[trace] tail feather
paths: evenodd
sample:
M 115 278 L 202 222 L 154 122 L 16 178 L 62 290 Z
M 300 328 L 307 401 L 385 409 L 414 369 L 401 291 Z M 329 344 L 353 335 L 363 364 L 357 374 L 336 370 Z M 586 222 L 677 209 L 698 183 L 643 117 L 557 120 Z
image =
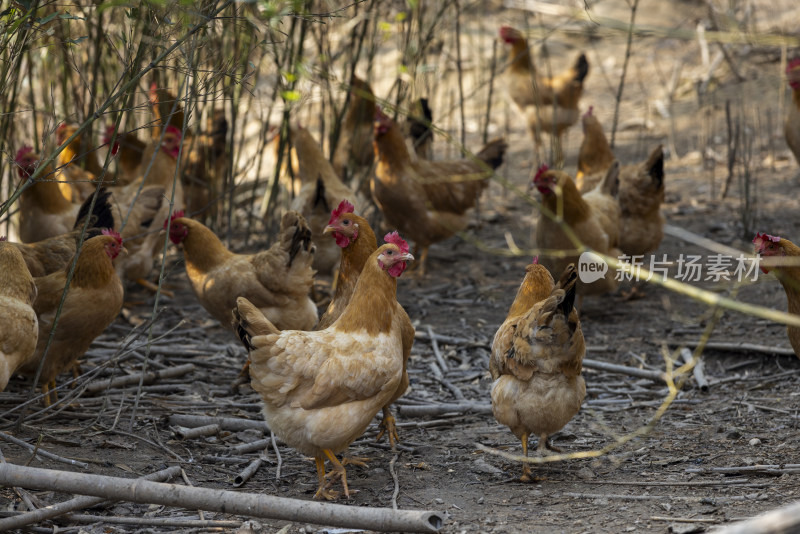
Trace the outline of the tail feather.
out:
M 309 252 L 313 251 L 312 237 L 312 233 L 304 217 L 296 211 L 289 211 L 283 215 L 281 223 L 281 241 L 285 243 L 288 231 L 292 228 L 294 228 L 288 243 L 287 250 L 290 257 L 286 267 L 291 267 L 294 260 L 299 253 L 304 250 Z
M 93 195 L 87 198 L 80 207 L 73 229 L 77 230 L 81 228 L 85 222 L 86 217 L 90 215 L 89 228 L 91 229 L 114 228 L 115 222 L 113 211 L 110 201 L 111 192 L 102 187 L 97 196 L 94 207 L 90 212 Z
M 208 134 L 212 141 L 213 157 L 220 157 L 227 149 L 227 140 L 228 124 L 224 110 L 217 110 L 209 122 L 209 132 Z
M 476 156 L 493 169 L 497 169 L 503 162 L 504 156 L 508 146 L 507 142 L 502 138 L 497 138 L 487 143 Z
M 664 157 L 662 145 L 659 145 L 651 154 L 645 164 L 645 168 L 652 179 L 658 190 L 662 187 L 664 178 Z
M 612 165 L 608 170 L 605 176 L 598 186 L 601 192 L 616 198 L 619 190 L 619 186 L 620 164 L 618 160 L 615 160 Z
M 431 124 L 433 121 L 432 112 L 426 98 L 421 98 L 415 102 L 413 112 L 408 118 L 409 132 L 413 139 L 415 146 L 424 142 L 427 138 L 432 136 Z
M 560 278 L 557 287 L 565 291 L 563 299 L 559 304 L 558 307 L 564 315 L 565 317 L 569 317 L 574 305 L 576 293 L 578 274 L 574 264 L 569 264 Z
M 238 297 L 236 306 L 232 311 L 232 325 L 234 330 L 248 352 L 255 350 L 252 340 L 253 337 L 263 335 L 278 334 L 279 330 L 267 319 L 263 315 L 260 310 L 244 297 Z
M 589 69 L 589 65 L 586 56 L 582 53 L 577 59 L 573 67 L 575 74 L 574 80 L 578 82 L 582 83 L 585 78 L 588 74 Z
M 324 213 L 330 213 L 331 209 L 327 202 L 326 195 L 326 189 L 325 184 L 320 173 L 317 179 L 314 199 L 312 203 L 313 207 L 317 207 L 321 206 Z

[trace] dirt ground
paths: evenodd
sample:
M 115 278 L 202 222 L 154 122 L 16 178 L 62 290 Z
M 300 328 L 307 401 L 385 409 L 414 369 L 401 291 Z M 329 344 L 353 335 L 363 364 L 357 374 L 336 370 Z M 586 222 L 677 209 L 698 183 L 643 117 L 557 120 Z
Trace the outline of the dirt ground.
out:
M 408 364 L 412 387 L 398 403 L 401 444 L 396 452 L 375 441 L 377 423 L 349 448 L 348 455 L 372 459 L 366 467 L 348 466 L 352 506 L 392 507 L 443 511 L 447 518 L 441 532 L 569 532 L 702 532 L 800 499 L 795 462 L 800 464 L 798 358 L 766 351 L 708 348 L 703 353 L 707 391 L 689 378 L 668 410 L 650 429 L 598 458 L 573 459 L 536 466 L 537 483 L 519 483 L 520 464 L 489 451 L 521 453 L 520 443 L 487 412 L 444 411 L 432 416 L 406 416 L 404 410 L 444 403 L 489 405 L 488 353 L 492 337 L 505 316 L 531 255 L 509 258 L 490 251 L 507 248 L 508 236 L 526 250 L 539 213 L 527 202 L 493 182 L 465 239 L 455 237 L 431 248 L 426 278 L 401 277 L 397 294 L 419 332 Z M 26 398 L 31 384 L 17 377 L 0 396 L 1 430 L 49 452 L 90 463 L 86 470 L 32 455 L 28 449 L 0 440 L 5 460 L 17 464 L 130 478 L 179 464 L 192 485 L 226 490 L 249 462 L 263 455 L 264 465 L 238 490 L 310 500 L 317 486 L 313 462 L 287 447 L 258 444 L 248 453 L 234 447 L 268 438 L 259 428 L 225 429 L 214 436 L 182 439 L 174 416 L 230 417 L 260 423 L 260 398 L 246 385 L 232 387 L 246 355 L 236 339 L 210 318 L 191 294 L 178 250 L 167 257 L 166 286 L 176 292 L 175 299 L 161 296 L 153 323 L 154 296 L 131 286 L 127 299 L 133 303 L 88 352 L 80 381 L 69 402 L 48 411 L 33 403 L 20 431 L 13 430 L 18 405 Z M 624 164 L 640 160 L 659 142 L 667 148 L 665 215 L 669 224 L 748 253 L 754 229 L 791 238 L 800 236 L 798 169 L 781 137 L 786 82 L 780 75 L 781 48 L 733 44 L 728 50 L 743 80 L 724 62 L 714 71 L 705 93 L 698 94 L 704 72 L 697 40 L 654 34 L 637 35 L 621 109 L 617 151 Z M 785 326 L 728 310 L 719 317 L 705 305 L 651 283 L 641 288 L 642 298 L 625 299 L 632 286 L 625 282 L 615 294 L 585 299 L 580 315 L 589 359 L 649 370 L 665 370 L 665 359 L 682 346 L 692 347 L 710 330 L 710 343 L 749 343 L 787 350 Z M 649 424 L 669 392 L 664 382 L 584 368 L 588 394 L 580 412 L 552 441 L 567 453 L 595 451 L 614 443 Z M 579 48 L 587 51 L 592 68 L 583 101 L 609 126 L 624 53 L 625 35 L 569 31 L 553 35 L 555 53 L 571 59 Z M 86 510 L 93 518 L 58 519 L 59 532 L 170 532 L 235 531 L 234 527 L 123 526 L 101 516 L 201 520 L 197 511 L 120 503 Z M 735 176 L 726 199 L 720 196 L 727 174 L 725 101 L 754 143 L 751 160 L 754 222 L 743 227 L 743 187 Z M 708 11 L 697 2 L 641 2 L 637 24 L 692 31 Z M 746 302 L 786 311 L 786 298 L 775 277 L 762 274 L 755 283 L 705 282 L 693 284 Z M 524 124 L 509 120 L 510 155 L 500 173 L 517 186 L 526 186 L 533 160 Z M 138 400 L 136 384 L 92 392 L 82 390 L 103 379 L 139 373 L 146 357 L 150 371 L 194 364 L 193 371 L 143 386 Z M 713 254 L 690 239 L 666 235 L 658 252 L 674 262 L 680 254 Z M 766 2 L 753 2 L 752 25 L 776 32 L 789 8 L 765 8 Z M 260 520 L 261 532 L 349 532 L 320 526 Z M 598 17 L 629 18 L 625 2 L 600 2 L 593 13 Z M 573 173 L 581 134 L 578 126 L 571 128 L 566 145 L 566 169 Z M 17 491 L 1 488 L 0 512 L 25 508 Z M 30 491 L 37 504 L 45 505 L 72 497 L 51 491 Z M 520 11 L 495 9 L 489 21 L 498 25 L 518 21 Z M 246 518 L 205 512 L 204 520 L 242 521 Z M 668 89 L 676 64 L 681 66 L 671 104 Z M 437 364 L 430 333 L 436 338 L 446 369 Z M 53 523 L 44 522 L 33 530 L 53 533 Z M 324 295 L 330 280 L 319 279 L 319 294 Z M 444 141 L 437 140 L 437 154 L 442 155 Z M 720 47 L 710 43 L 712 57 Z

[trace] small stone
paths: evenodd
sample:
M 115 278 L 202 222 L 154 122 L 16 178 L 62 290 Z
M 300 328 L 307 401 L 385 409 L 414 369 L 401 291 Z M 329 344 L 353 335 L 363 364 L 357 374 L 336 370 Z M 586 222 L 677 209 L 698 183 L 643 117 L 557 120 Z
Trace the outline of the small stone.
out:
M 483 458 L 479 458 L 473 462 L 473 469 L 479 473 L 490 474 L 503 474 L 502 470 L 486 462 Z
M 484 502 L 484 497 L 479 497 L 477 501 L 477 504 L 483 504 Z
M 442 504 L 444 503 L 443 499 L 439 498 L 435 498 L 434 501 L 437 504 Z
M 752 446 L 757 446 L 761 444 L 761 440 L 758 438 L 753 438 L 749 441 L 749 445 Z

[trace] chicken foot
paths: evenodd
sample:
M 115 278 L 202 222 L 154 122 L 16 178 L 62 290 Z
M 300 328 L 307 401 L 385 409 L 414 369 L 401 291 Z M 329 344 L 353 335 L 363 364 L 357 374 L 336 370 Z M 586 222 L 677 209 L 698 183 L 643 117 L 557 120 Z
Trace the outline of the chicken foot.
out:
M 531 470 L 529 462 L 523 462 L 522 472 L 522 476 L 520 477 L 520 481 L 525 482 L 529 482 L 532 480 L 531 475 Z M 528 456 L 528 443 L 529 433 L 523 433 L 521 439 L 523 454 L 527 459 Z
M 376 438 L 376 441 L 380 441 L 384 434 L 386 434 L 392 450 L 395 450 L 395 444 L 400 442 L 400 440 L 397 432 L 396 421 L 390 410 L 389 406 L 383 406 L 383 418 L 379 426 L 380 431 Z
M 42 401 L 45 407 L 50 407 L 54 403 L 58 401 L 58 397 L 56 389 L 56 384 L 55 380 L 50 381 L 50 382 L 42 384 L 41 389 L 43 397 Z
M 158 286 L 147 280 L 143 278 L 139 278 L 134 281 L 144 287 L 150 290 L 155 293 L 159 292 Z M 171 298 L 174 298 L 174 292 L 161 288 L 160 293 Z
M 350 497 L 349 491 L 346 478 L 346 470 L 329 448 L 323 450 L 324 457 L 315 456 L 315 461 L 317 470 L 319 487 L 314 496 L 315 499 L 335 500 L 340 496 L 337 491 L 330 489 L 336 478 L 340 478 L 342 483 L 344 494 L 346 498 Z M 326 476 L 324 463 L 326 457 L 332 464 L 332 470 Z

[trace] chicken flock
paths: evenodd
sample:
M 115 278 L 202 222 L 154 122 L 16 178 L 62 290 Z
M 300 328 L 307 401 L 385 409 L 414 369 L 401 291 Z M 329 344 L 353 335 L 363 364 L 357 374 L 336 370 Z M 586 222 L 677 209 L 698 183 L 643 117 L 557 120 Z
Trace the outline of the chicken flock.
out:
M 251 255 L 231 252 L 202 218 L 214 214 L 229 159 L 226 116 L 218 110 L 201 133 L 184 134 L 185 114 L 174 94 L 154 82 L 150 89 L 152 125 L 143 131 L 118 131 L 118 125 L 105 126 L 103 141 L 109 156 L 103 159 L 85 131 L 65 122 L 56 128 L 55 142 L 65 147 L 50 166 L 29 146 L 21 146 L 13 159 L 20 182 L 18 227 L 21 244 L 0 239 L 0 392 L 17 373 L 38 380 L 46 406 L 58 400 L 56 379 L 66 371 L 77 372 L 80 357 L 123 309 L 126 284 L 133 282 L 167 292 L 152 280 L 155 262 L 170 242 L 181 248 L 185 271 L 197 300 L 211 316 L 240 339 L 249 354 L 248 372 L 270 427 L 286 444 L 315 459 L 319 485 L 314 498 L 331 499 L 350 494 L 344 463 L 337 459 L 381 411 L 380 435 L 393 446 L 400 439 L 391 407 L 409 387 L 407 367 L 416 330 L 397 298 L 397 279 L 412 268 L 416 277 L 424 277 L 430 247 L 468 228 L 469 214 L 505 157 L 508 141 L 496 138 L 465 159 L 432 160 L 433 115 L 426 99 L 418 100 L 406 125 L 396 123 L 377 103 L 370 84 L 354 75 L 349 84 L 349 105 L 331 162 L 309 130 L 296 122 L 289 125 L 288 174 L 281 179 L 293 198 L 270 248 Z M 579 411 L 587 389 L 581 373 L 585 347 L 579 315 L 581 298 L 615 291 L 618 283 L 612 271 L 588 284 L 580 279 L 577 264 L 582 252 L 589 250 L 603 257 L 638 256 L 657 251 L 664 234 L 664 151 L 656 145 L 644 162 L 622 164 L 615 156 L 591 105 L 580 115 L 590 64 L 582 53 L 566 71 L 549 78 L 536 68 L 524 33 L 504 25 L 498 35 L 509 51 L 505 80 L 509 98 L 525 119 L 538 162 L 544 134 L 555 140 L 555 169 L 542 164 L 531 170 L 530 189 L 538 191 L 541 212 L 533 235 L 539 255 L 527 267 L 516 295 L 493 340 L 490 361 L 492 407 L 495 418 L 519 439 L 527 457 L 529 436 L 537 436 L 540 455 L 552 448 L 547 438 L 562 429 Z M 753 242 L 764 271 L 774 272 L 787 293 L 790 314 L 800 315 L 799 247 L 785 238 L 759 233 Z M 800 164 L 800 57 L 788 63 L 786 74 L 794 95 L 785 128 L 786 141 Z M 561 136 L 580 120 L 584 135 L 574 177 L 562 169 Z M 335 279 L 330 300 L 320 318 L 313 292 L 316 275 L 330 275 Z M 369 220 L 377 209 L 387 230 L 381 244 Z M 800 327 L 787 328 L 794 352 L 800 357 Z M 522 480 L 532 480 L 530 465 L 523 462 Z

